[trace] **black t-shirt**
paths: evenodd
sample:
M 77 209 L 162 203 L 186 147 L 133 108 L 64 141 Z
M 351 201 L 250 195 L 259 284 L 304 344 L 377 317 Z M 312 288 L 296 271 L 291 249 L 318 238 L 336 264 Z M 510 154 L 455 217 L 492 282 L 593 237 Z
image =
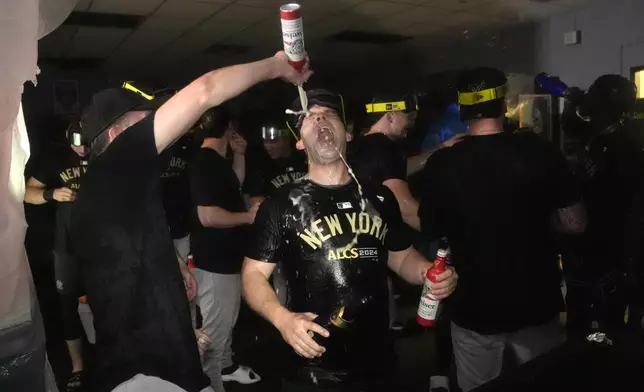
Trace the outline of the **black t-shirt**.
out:
M 357 177 L 363 186 L 372 187 L 379 187 L 385 180 L 396 179 L 406 181 L 407 161 L 401 145 L 387 136 L 381 133 L 375 133 L 358 138 L 349 145 L 349 161 Z
M 86 158 L 80 156 L 70 148 L 66 147 L 58 147 L 49 154 L 45 155 L 44 159 L 38 161 L 37 166 L 34 170 L 33 177 L 47 186 L 47 188 L 55 188 L 66 187 L 75 191 L 80 190 L 81 181 L 87 170 L 88 162 Z
M 305 176 L 308 170 L 305 156 L 298 152 L 293 152 L 289 157 L 278 159 L 270 159 L 266 161 L 262 161 L 248 171 L 244 185 L 244 190 L 250 197 L 261 196 L 266 197 L 276 190 Z
M 172 237 L 175 239 L 182 238 L 189 234 L 190 228 L 190 218 L 192 210 L 188 172 L 188 163 L 195 150 L 195 143 L 190 137 L 184 136 L 162 154 L 162 162 L 161 187 L 164 205 Z
M 88 166 L 88 162 L 86 158 L 80 156 L 69 147 L 65 146 L 54 149 L 42 159 L 38 161 L 33 173 L 33 177 L 37 180 L 46 185 L 47 189 L 54 189 L 65 187 L 77 192 L 80 190 L 80 186 Z M 55 247 L 58 252 L 68 252 L 68 232 L 73 202 L 54 202 L 56 205 L 56 224 Z
M 255 237 L 246 254 L 250 258 L 271 263 L 282 262 L 291 294 L 287 307 L 292 312 L 312 312 L 319 315 L 318 323 L 324 326 L 334 311 L 367 296 L 371 296 L 370 300 L 360 308 L 354 323 L 344 333 L 337 332 L 324 343 L 327 351 L 320 361 L 309 361 L 297 356 L 290 350 L 286 360 L 287 377 L 308 383 L 339 385 L 355 384 L 362 385 L 382 379 L 392 369 L 387 369 L 393 355 L 392 346 L 388 340 L 388 300 L 386 279 L 387 273 L 388 250 L 401 251 L 410 247 L 396 200 L 388 189 L 382 186 L 376 192 L 365 194 L 366 208 L 362 213 L 359 193 L 355 183 L 334 187 L 325 187 L 314 183 L 307 179 L 302 180 L 282 188 L 261 205 L 254 224 Z
M 424 185 L 420 201 L 419 214 L 423 231 L 434 238 L 448 237 L 452 252 L 452 262 L 459 274 L 459 284 L 455 292 L 447 301 L 454 323 L 483 334 L 511 332 L 530 325 L 545 323 L 556 316 L 561 305 L 561 299 L 555 242 L 555 234 L 551 228 L 551 218 L 557 209 L 572 205 L 579 199 L 573 176 L 563 155 L 547 141 L 532 133 L 509 134 L 500 133 L 487 136 L 468 137 L 451 148 L 438 151 L 428 160 L 422 179 Z
M 612 132 L 597 137 L 589 144 L 584 158 L 583 183 L 582 189 L 584 201 L 587 211 L 588 225 L 584 238 L 583 256 L 586 268 L 598 275 L 605 274 L 610 270 L 607 261 L 611 262 L 616 269 L 622 267 L 626 258 L 634 256 L 641 252 L 642 226 L 644 219 L 644 125 L 638 121 L 632 121 Z
M 199 391 L 208 386 L 209 381 L 202 371 L 184 286 L 161 199 L 159 182 L 160 172 L 153 127 L 154 115 L 150 115 L 118 136 L 102 154 L 92 161 L 73 209 L 71 235 L 75 254 L 79 260 L 81 279 L 85 284 L 96 330 L 96 350 L 99 354 L 94 365 L 96 375 L 90 378 L 93 382 L 92 391 L 108 391 L 139 373 L 161 378 L 178 385 L 189 392 Z
M 216 228 L 204 227 L 199 220 L 197 213 L 197 206 L 215 206 L 234 213 L 244 212 L 246 209 L 239 181 L 232 167 L 232 162 L 223 157 L 210 148 L 199 148 L 189 166 L 190 187 L 193 200 L 193 214 L 191 236 L 191 249 L 196 267 L 218 274 L 239 274 L 244 255 L 243 248 L 250 227 L 240 226 L 229 228 Z

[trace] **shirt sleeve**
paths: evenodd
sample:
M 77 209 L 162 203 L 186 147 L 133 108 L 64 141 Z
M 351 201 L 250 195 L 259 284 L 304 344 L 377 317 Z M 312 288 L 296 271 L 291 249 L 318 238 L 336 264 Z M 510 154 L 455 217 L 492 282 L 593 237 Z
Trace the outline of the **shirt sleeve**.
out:
M 385 247 L 390 251 L 401 251 L 409 248 L 412 244 L 412 236 L 407 225 L 404 222 L 401 215 L 399 206 L 392 192 L 386 186 L 381 186 L 377 195 L 382 197 L 380 213 L 388 226 L 388 232 L 385 241 Z
M 381 143 L 376 150 L 377 155 L 373 158 L 383 182 L 388 180 L 395 179 L 406 181 L 407 179 L 407 167 L 406 158 L 398 148 L 392 143 Z
M 31 176 L 40 182 L 44 184 L 49 188 L 56 188 L 60 187 L 60 180 L 56 176 L 56 171 L 55 169 L 58 165 L 56 154 L 49 152 L 35 159 Z
M 269 197 L 261 204 L 252 227 L 252 237 L 246 252 L 248 258 L 260 261 L 272 263 L 277 263 L 277 258 L 278 250 L 282 242 L 282 226 L 280 221 L 282 216 L 280 205 L 274 198 Z
M 197 152 L 194 160 L 189 165 L 189 172 L 190 192 L 194 203 L 198 206 L 218 206 L 222 204 L 221 187 L 217 185 L 216 177 L 217 179 L 216 167 L 212 166 L 206 156 L 203 150 Z
M 122 134 L 118 135 L 103 153 L 96 158 L 106 167 L 105 169 L 112 173 L 118 173 L 121 175 L 115 177 L 123 177 L 128 184 L 137 181 L 144 181 L 153 176 L 158 179 L 161 171 L 159 165 L 159 155 L 156 146 L 154 131 L 154 121 L 155 113 L 152 113 L 142 120 L 125 130 Z M 92 161 L 88 170 L 91 170 Z

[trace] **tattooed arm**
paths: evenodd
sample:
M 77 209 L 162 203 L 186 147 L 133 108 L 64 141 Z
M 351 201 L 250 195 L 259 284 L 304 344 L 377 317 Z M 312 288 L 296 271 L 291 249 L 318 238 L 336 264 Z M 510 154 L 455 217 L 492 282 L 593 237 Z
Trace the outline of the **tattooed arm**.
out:
M 555 218 L 553 219 L 554 227 L 558 232 L 566 234 L 580 234 L 584 232 L 587 226 L 586 213 L 583 204 L 579 202 L 567 207 L 558 209 Z

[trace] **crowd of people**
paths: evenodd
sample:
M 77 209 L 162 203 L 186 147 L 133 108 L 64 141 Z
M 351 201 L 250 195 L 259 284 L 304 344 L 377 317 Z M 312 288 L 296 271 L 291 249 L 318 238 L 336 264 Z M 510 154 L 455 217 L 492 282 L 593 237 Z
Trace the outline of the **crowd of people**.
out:
M 286 351 L 276 356 L 284 391 L 378 391 L 396 388 L 396 355 L 391 329 L 397 327 L 391 281 L 393 275 L 418 287 L 424 283 L 432 255 L 414 248 L 414 237 L 426 242 L 448 241 L 452 263 L 430 290 L 442 302 L 433 355 L 439 364 L 428 387 L 432 392 L 450 391 L 450 367 L 455 367 L 455 382 L 462 391 L 470 391 L 500 376 L 507 348 L 519 365 L 536 358 L 571 338 L 582 337 L 598 328 L 617 337 L 629 330 L 641 333 L 644 308 L 642 246 L 644 215 L 644 129 L 632 117 L 636 94 L 635 85 L 618 75 L 601 76 L 586 93 L 567 103 L 561 126 L 584 140 L 575 165 L 551 142 L 532 132 L 514 132 L 505 125 L 507 78 L 499 69 L 478 68 L 462 73 L 450 112 L 460 117 L 456 128 L 424 138 L 422 153 L 409 157 L 401 146 L 421 110 L 416 94 L 379 94 L 361 105 L 364 111 L 360 129 L 351 132 L 342 95 L 323 89 L 306 90 L 307 106 L 296 98 L 286 124 L 276 123 L 259 128 L 268 159 L 255 165 L 247 156 L 247 143 L 224 103 L 261 82 L 279 78 L 301 86 L 311 75 L 308 65 L 297 71 L 282 51 L 271 58 L 208 72 L 178 92 L 154 92 L 129 83 L 96 93 L 66 134 L 71 147 L 42 158 L 27 182 L 26 204 L 57 203 L 55 254 L 56 286 L 60 294 L 63 331 L 72 365 L 66 391 L 224 391 L 224 383 L 257 384 L 263 375 L 235 361 L 231 344 L 242 301 L 280 332 Z M 92 361 L 84 361 L 83 326 L 78 311 L 79 300 L 88 304 L 93 318 Z M 565 304 L 560 290 L 563 275 L 567 288 Z M 565 309 L 567 323 L 559 318 Z

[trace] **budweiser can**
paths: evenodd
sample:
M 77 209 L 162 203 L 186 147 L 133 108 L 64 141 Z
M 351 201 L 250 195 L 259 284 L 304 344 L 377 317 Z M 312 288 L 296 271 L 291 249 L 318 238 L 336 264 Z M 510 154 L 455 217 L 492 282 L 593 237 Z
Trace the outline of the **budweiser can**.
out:
M 301 14 L 301 5 L 294 3 L 289 3 L 280 7 L 280 13 L 284 50 L 294 68 L 301 69 L 304 65 L 306 61 L 306 54 L 304 45 L 303 24 Z

